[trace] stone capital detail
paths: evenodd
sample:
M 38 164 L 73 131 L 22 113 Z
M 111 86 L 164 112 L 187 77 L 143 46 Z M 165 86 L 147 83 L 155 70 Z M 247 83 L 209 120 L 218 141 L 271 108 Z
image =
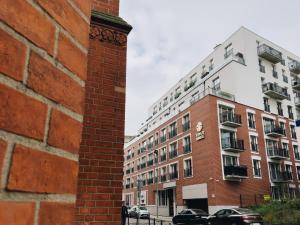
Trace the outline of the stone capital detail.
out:
M 89 37 L 91 38 L 89 39 L 97 39 L 102 42 L 107 42 L 120 46 L 125 46 L 127 42 L 127 36 L 124 34 L 120 32 L 103 27 L 100 27 L 95 25 L 91 25 Z

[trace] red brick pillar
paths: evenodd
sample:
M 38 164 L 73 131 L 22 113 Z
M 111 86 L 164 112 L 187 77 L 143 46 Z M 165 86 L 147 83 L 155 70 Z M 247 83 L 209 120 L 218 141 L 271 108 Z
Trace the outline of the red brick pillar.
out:
M 7 225 L 67 225 L 72 224 L 75 204 L 78 167 L 78 154 L 81 136 L 83 116 L 83 108 L 89 38 L 90 15 L 91 1 L 85 0 L 1 0 L 0 9 L 0 169 L 0 224 Z
M 77 206 L 76 223 L 81 225 L 120 224 L 122 191 L 123 163 L 124 130 L 125 110 L 126 59 L 127 41 L 127 34 L 131 31 L 131 26 L 117 16 L 111 16 L 110 9 L 114 12 L 118 7 L 118 1 L 103 0 L 94 5 L 94 8 L 102 11 L 93 11 L 91 20 L 90 43 L 88 61 L 88 74 L 86 86 L 85 110 L 82 141 L 80 152 L 79 181 L 78 185 Z M 109 4 L 106 8 L 105 3 Z

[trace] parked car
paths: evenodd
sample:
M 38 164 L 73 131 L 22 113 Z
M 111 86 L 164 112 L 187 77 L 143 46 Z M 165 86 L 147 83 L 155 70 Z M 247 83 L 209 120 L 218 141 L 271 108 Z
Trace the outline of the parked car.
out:
M 142 206 L 138 207 L 139 206 L 134 206 L 128 211 L 129 217 L 138 218 L 150 218 L 150 214 L 146 207 Z
M 172 220 L 173 224 L 192 224 L 203 225 L 207 224 L 207 219 L 208 213 L 200 209 L 185 209 L 181 211 L 181 212 L 174 216 Z
M 208 217 L 207 219 L 208 225 L 230 225 L 234 224 L 235 225 L 261 225 L 263 224 L 263 220 L 260 214 L 253 211 L 253 210 L 245 208 L 234 208 L 232 209 L 223 209 L 218 211 L 214 214 Z
M 127 208 L 128 216 L 129 218 L 129 214 L 131 210 L 131 206 L 126 206 Z

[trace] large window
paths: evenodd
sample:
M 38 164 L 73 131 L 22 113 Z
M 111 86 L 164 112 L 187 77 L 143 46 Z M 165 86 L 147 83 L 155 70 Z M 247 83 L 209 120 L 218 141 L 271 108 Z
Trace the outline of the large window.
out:
M 191 159 L 187 159 L 185 160 L 184 161 L 184 177 L 188 177 L 192 176 L 192 163 Z
M 293 145 L 295 159 L 298 160 L 300 160 L 300 157 L 298 145 Z
M 169 170 L 170 180 L 175 179 L 179 178 L 178 177 L 178 165 L 177 163 L 173 163 L 175 164 L 171 164 L 169 167 Z
M 297 177 L 300 182 L 300 166 L 296 166 L 297 170 Z
M 253 135 L 250 135 L 250 139 L 251 149 L 252 152 L 258 152 L 258 148 L 257 137 Z
M 188 137 L 184 137 L 183 140 L 183 152 L 186 153 L 190 153 L 191 151 L 191 143 L 190 136 L 186 136 Z
M 274 127 L 275 127 L 275 123 L 273 119 L 265 118 L 263 118 L 264 128 L 264 130 L 266 134 L 271 132 Z
M 161 206 L 167 206 L 167 191 L 165 190 L 161 191 L 158 191 L 158 205 Z
M 234 156 L 225 155 L 224 154 L 223 159 L 224 166 L 237 166 L 238 164 L 238 158 Z
M 285 123 L 283 122 L 279 122 L 279 125 L 283 132 L 284 136 L 286 136 L 286 134 Z
M 260 160 L 254 159 L 253 160 L 253 171 L 254 177 L 261 177 L 261 173 Z
M 190 129 L 190 121 L 189 114 L 188 114 L 184 116 L 182 122 L 183 126 L 183 130 L 184 132 Z
M 177 155 L 177 142 L 172 143 L 170 144 L 169 157 L 171 159 L 176 157 Z
M 270 112 L 270 107 L 268 98 L 265 97 L 263 98 L 264 102 L 264 110 L 268 112 Z
M 166 160 L 166 147 L 163 147 L 160 151 L 160 161 L 162 162 Z
M 177 135 L 177 133 L 176 122 L 172 123 L 169 127 L 169 138 L 172 138 Z
M 166 128 L 165 128 L 163 129 L 162 129 L 160 133 L 161 133 L 160 136 L 160 142 L 162 143 L 166 141 Z
M 248 112 L 248 124 L 249 128 L 254 129 L 256 129 L 255 121 L 255 117 L 253 113 Z
M 290 125 L 291 135 L 293 139 L 297 139 L 297 137 L 295 127 L 294 125 Z

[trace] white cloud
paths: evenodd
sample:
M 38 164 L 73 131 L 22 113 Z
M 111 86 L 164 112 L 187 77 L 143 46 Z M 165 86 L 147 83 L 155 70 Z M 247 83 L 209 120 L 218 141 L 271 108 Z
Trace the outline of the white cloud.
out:
M 120 15 L 134 27 L 129 36 L 128 49 L 127 76 L 126 121 L 126 134 L 135 134 L 140 125 L 147 117 L 148 107 L 211 52 L 214 46 L 223 41 L 242 25 L 294 53 L 300 56 L 300 28 L 299 24 L 300 18 L 300 1 L 296 0 L 285 1 L 273 0 L 228 0 L 224 1 L 218 0 L 121 0 Z

